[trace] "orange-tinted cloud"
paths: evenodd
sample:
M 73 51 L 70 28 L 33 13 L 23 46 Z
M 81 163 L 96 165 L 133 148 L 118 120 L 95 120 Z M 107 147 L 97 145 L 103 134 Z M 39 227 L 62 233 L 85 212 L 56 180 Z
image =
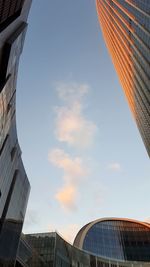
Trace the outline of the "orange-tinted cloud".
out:
M 65 185 L 63 188 L 59 189 L 59 190 L 56 195 L 56 199 L 58 200 L 61 205 L 62 208 L 64 209 L 71 210 L 75 210 L 76 208 L 76 203 L 75 205 L 77 196 L 77 190 L 76 186 L 72 185 Z
M 88 147 L 92 144 L 97 127 L 93 122 L 87 119 L 83 113 L 84 103 L 83 101 L 85 96 L 88 94 L 89 88 L 87 84 L 67 83 L 56 83 L 56 91 L 58 96 L 61 101 L 62 105 L 55 107 L 55 111 L 56 115 L 55 120 L 55 132 L 56 138 L 59 142 L 63 142 L 73 147 L 78 148 L 84 148 Z M 60 204 L 63 209 L 68 210 L 75 210 L 78 198 L 79 187 L 87 173 L 87 169 L 83 164 L 81 157 L 73 157 L 66 153 L 60 149 L 53 149 L 49 154 L 49 161 L 58 168 L 63 169 L 63 179 L 64 183 L 62 187 L 58 189 L 55 197 Z
M 82 158 L 74 157 L 76 158 L 71 158 L 69 154 L 66 154 L 63 150 L 59 149 L 53 149 L 49 154 L 49 161 L 54 165 L 59 168 L 63 170 L 63 174 L 64 186 L 58 190 L 58 191 L 55 197 L 59 202 L 61 206 L 62 207 L 67 210 L 74 210 L 76 207 L 76 203 L 78 192 L 78 188 L 79 186 L 82 182 L 84 178 L 87 173 L 87 169 L 85 168 L 81 159 Z

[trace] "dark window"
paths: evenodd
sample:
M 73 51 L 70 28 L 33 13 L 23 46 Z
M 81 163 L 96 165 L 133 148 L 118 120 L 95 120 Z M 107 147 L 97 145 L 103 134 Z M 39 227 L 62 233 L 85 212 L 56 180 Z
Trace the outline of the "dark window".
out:
M 6 143 L 8 139 L 9 135 L 6 135 L 6 136 L 0 150 L 0 157 L 2 153 Z
M 14 146 L 11 151 L 11 159 L 12 161 L 14 157 L 17 149 L 16 148 L 15 146 Z
M 0 31 L 4 30 L 7 26 L 11 23 L 19 16 L 20 16 L 21 12 L 24 2 L 24 0 L 1 0 L 0 3 Z
M 25 30 L 27 25 L 24 21 L 18 28 L 9 38 L 6 42 L 3 49 L 3 54 L 2 61 L 0 67 L 0 92 L 1 92 L 4 86 L 4 85 L 8 79 L 10 77 L 12 68 L 14 68 L 16 63 L 16 60 L 18 60 L 20 55 L 22 51 L 22 47 L 24 39 L 25 34 Z M 19 43 L 18 41 L 19 39 Z

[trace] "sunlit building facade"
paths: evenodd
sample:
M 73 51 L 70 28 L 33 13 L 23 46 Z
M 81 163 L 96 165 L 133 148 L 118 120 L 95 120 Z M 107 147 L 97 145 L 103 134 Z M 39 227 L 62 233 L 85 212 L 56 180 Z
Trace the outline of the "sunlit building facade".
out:
M 105 41 L 110 54 L 121 84 L 138 127 L 148 153 L 150 157 L 150 1 L 148 0 L 96 0 L 98 16 Z
M 19 59 L 23 46 L 27 25 L 26 21 L 31 2 L 30 0 L 0 0 L 0 267 L 13 267 L 15 263 L 16 259 L 17 250 L 22 229 L 30 187 L 28 179 L 25 172 L 21 158 L 21 151 L 18 142 L 16 128 L 16 82 L 18 69 Z

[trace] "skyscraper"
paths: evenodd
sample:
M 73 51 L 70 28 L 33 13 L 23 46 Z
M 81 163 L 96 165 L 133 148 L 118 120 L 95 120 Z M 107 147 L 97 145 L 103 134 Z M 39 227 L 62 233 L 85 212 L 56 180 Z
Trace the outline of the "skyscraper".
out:
M 18 245 L 23 223 L 30 186 L 21 159 L 21 151 L 19 147 L 16 130 L 16 82 L 19 60 L 20 55 L 22 51 L 27 25 L 26 21 L 31 2 L 31 0 L 0 0 L 0 267 L 10 267 L 14 266 L 15 262 Z
M 138 127 L 148 153 L 150 157 L 150 1 L 148 0 L 140 1 L 142 0 L 96 0 L 98 16 L 105 41 L 110 54 L 121 84 Z

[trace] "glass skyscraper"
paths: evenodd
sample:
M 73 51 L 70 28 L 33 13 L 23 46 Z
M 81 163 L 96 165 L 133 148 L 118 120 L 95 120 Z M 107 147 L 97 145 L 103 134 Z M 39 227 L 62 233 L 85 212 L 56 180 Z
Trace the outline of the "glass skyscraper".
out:
M 0 0 L 0 267 L 13 267 L 15 263 L 18 246 L 23 224 L 30 187 L 28 179 L 25 172 L 21 158 L 21 151 L 18 142 L 16 128 L 16 82 L 18 69 L 19 59 L 23 46 L 27 25 L 26 21 L 31 2 L 30 0 Z
M 148 153 L 150 157 L 150 0 L 96 0 L 98 16 L 105 41 L 110 54 L 121 84 L 138 127 Z

